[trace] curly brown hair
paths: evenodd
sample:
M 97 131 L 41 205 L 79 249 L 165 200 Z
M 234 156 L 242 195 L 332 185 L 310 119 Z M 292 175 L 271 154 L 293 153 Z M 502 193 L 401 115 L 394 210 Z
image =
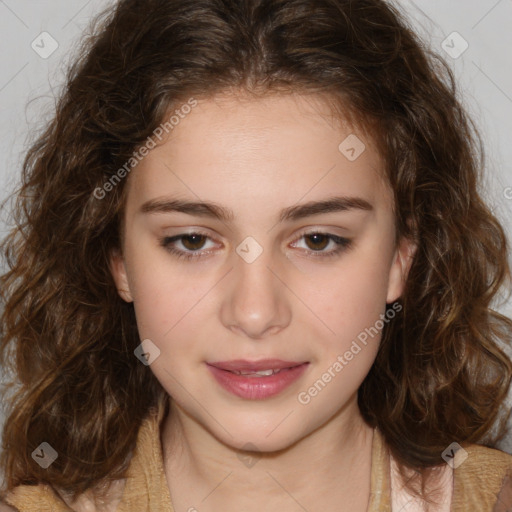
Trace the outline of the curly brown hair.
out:
M 481 442 L 497 421 L 512 377 L 512 364 L 496 341 L 511 342 L 512 322 L 492 309 L 493 300 L 509 276 L 505 232 L 478 194 L 483 166 L 480 137 L 461 106 L 451 70 L 441 58 L 426 50 L 398 10 L 383 0 L 122 0 L 99 17 L 72 68 L 52 122 L 26 156 L 14 214 L 16 225 L 1 246 L 9 269 L 0 277 L 2 302 L 0 362 L 15 373 L 4 393 L 11 410 L 4 426 L 2 463 L 7 491 L 20 484 L 48 483 L 75 496 L 104 482 L 124 477 L 142 420 L 166 393 L 152 373 L 132 355 L 140 341 L 132 305 L 120 299 L 109 268 L 109 255 L 120 248 L 125 179 L 101 199 L 95 194 L 161 124 L 169 110 L 192 96 L 204 99 L 234 87 L 255 93 L 300 92 L 323 94 L 331 99 L 333 111 L 368 126 L 385 160 L 387 177 L 394 192 L 397 237 L 413 238 L 417 247 L 396 320 L 385 326 L 378 355 L 358 394 L 359 407 L 369 425 L 379 427 L 397 462 L 421 475 L 442 462 L 441 453 L 451 443 Z M 44 439 L 62 454 L 47 470 L 34 463 L 30 454 Z

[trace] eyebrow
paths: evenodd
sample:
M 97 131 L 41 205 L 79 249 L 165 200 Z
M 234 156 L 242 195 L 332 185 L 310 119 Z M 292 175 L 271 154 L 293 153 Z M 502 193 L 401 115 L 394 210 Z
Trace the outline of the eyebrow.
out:
M 217 219 L 228 223 L 234 219 L 234 215 L 232 211 L 222 206 L 212 202 L 197 202 L 168 198 L 164 199 L 156 199 L 145 202 L 141 207 L 139 211 L 146 214 L 161 213 L 170 213 L 177 212 L 197 216 Z M 311 201 L 306 203 L 285 208 L 280 213 L 279 218 L 279 222 L 290 221 L 294 221 L 312 216 L 334 212 L 342 212 L 352 210 L 360 210 L 369 211 L 373 210 L 373 206 L 363 198 L 353 197 L 337 196 L 320 201 Z

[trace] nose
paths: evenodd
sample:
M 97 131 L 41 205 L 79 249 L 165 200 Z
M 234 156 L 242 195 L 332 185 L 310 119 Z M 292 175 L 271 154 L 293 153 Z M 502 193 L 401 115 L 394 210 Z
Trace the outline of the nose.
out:
M 227 279 L 222 286 L 222 297 L 220 314 L 222 323 L 225 327 L 238 334 L 255 339 L 261 339 L 277 333 L 289 325 L 291 318 L 290 292 L 286 285 L 286 278 L 272 259 L 271 251 L 264 251 L 255 261 L 249 262 L 236 254 L 234 256 L 234 266 Z

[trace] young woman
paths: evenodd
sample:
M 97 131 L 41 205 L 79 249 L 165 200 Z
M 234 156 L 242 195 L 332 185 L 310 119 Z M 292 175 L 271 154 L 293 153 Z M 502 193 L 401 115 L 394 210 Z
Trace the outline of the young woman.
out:
M 2 364 L 11 365 L 18 379 L 4 394 L 11 407 L 3 431 L 4 510 L 33 511 L 316 511 L 507 510 L 511 505 L 512 456 L 492 448 L 491 427 L 503 417 L 502 404 L 511 380 L 512 365 L 496 341 L 510 342 L 512 322 L 491 309 L 492 300 L 509 277 L 505 234 L 479 195 L 481 167 L 474 130 L 458 102 L 452 76 L 440 59 L 428 56 L 399 13 L 383 0 L 308 0 L 122 0 L 104 15 L 72 71 L 52 124 L 27 156 L 16 212 L 17 226 L 3 244 L 9 271 L 2 276 Z

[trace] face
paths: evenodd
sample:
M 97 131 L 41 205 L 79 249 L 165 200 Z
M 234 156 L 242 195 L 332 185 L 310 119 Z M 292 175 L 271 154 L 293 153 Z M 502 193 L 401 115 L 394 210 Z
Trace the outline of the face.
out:
M 358 415 L 356 392 L 372 365 L 378 349 L 386 304 L 400 297 L 413 250 L 405 240 L 395 242 L 392 194 L 383 179 L 383 163 L 371 140 L 350 126 L 333 125 L 326 106 L 313 96 L 271 96 L 264 99 L 243 99 L 225 95 L 202 101 L 174 127 L 167 140 L 149 152 L 129 177 L 124 223 L 125 235 L 123 254 L 112 254 L 111 269 L 122 299 L 133 302 L 140 336 L 148 352 L 158 355 L 149 366 L 171 397 L 175 415 L 226 444 L 239 448 L 250 442 L 263 452 L 285 448 L 334 421 L 348 421 Z M 258 370 L 278 370 L 274 375 L 254 374 Z

